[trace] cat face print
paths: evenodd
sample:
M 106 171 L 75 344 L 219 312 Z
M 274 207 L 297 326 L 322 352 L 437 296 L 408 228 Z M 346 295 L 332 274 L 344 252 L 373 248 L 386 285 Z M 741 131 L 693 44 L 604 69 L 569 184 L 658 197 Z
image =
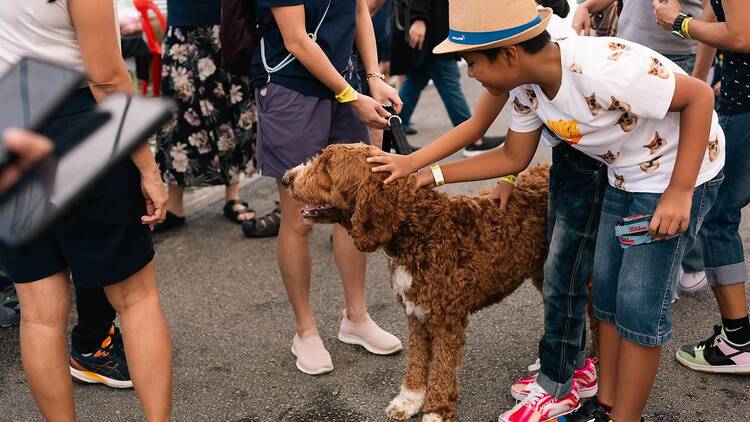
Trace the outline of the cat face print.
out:
M 570 65 L 569 70 L 574 73 L 579 74 L 583 74 L 583 72 L 582 67 L 578 64 L 574 63 Z
M 630 104 L 624 101 L 619 100 L 615 97 L 611 95 L 611 103 L 608 109 L 609 111 L 618 110 L 624 112 L 630 112 L 631 108 Z
M 653 57 L 650 59 L 652 60 L 650 68 L 648 74 L 657 76 L 663 79 L 667 79 L 669 76 L 669 74 L 660 61 L 657 58 Z
M 667 141 L 656 132 L 654 137 L 651 142 L 642 146 L 648 149 L 651 155 L 655 155 L 666 145 Z
M 627 112 L 621 115 L 617 122 L 617 123 L 621 128 L 624 132 L 629 132 L 633 130 L 637 125 L 638 118 L 631 113 Z
M 615 178 L 614 185 L 617 189 L 625 190 L 624 189 L 625 180 L 624 176 L 614 173 Z
M 624 52 L 631 50 L 630 46 L 626 44 L 617 42 L 609 42 L 608 45 L 609 49 L 614 52 L 608 56 L 608 59 L 612 61 L 617 61 Z
M 719 144 L 719 139 L 717 138 L 709 141 L 707 150 L 709 158 L 711 162 L 715 161 L 719 156 L 720 151 Z
M 661 155 L 650 160 L 644 162 L 640 164 L 640 168 L 644 173 L 649 174 L 654 172 L 660 168 L 659 160 L 661 157 Z
M 514 97 L 513 104 L 514 110 L 519 113 L 525 115 L 526 115 L 532 112 L 532 108 L 525 105 L 520 102 L 517 97 Z
M 593 116 L 597 116 L 601 113 L 603 109 L 601 105 L 599 105 L 596 99 L 596 95 L 594 91 L 590 96 L 586 96 L 585 99 L 590 111 Z
M 538 107 L 538 100 L 536 94 L 534 90 L 530 88 L 526 88 L 525 91 L 528 98 L 532 106 L 532 108 L 536 110 Z
M 618 157 L 620 153 L 619 152 L 616 154 L 609 150 L 605 154 L 597 155 L 601 159 L 608 164 L 613 164 L 616 160 Z

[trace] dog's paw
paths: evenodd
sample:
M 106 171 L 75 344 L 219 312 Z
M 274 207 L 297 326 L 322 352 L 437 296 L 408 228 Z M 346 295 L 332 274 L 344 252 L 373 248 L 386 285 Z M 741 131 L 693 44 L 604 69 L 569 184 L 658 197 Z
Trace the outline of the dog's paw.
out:
M 428 413 L 423 416 L 422 421 L 423 422 L 450 422 L 450 420 L 448 419 L 443 419 L 439 414 L 435 413 Z
M 394 398 L 389 405 L 386 410 L 389 417 L 396 420 L 407 420 L 419 412 L 423 404 L 425 395 L 425 391 L 411 391 L 402 386 L 399 395 Z

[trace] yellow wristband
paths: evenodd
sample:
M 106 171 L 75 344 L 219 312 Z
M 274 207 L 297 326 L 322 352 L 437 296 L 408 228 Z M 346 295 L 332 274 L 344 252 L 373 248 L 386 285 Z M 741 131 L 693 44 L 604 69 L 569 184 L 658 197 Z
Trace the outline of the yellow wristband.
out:
M 358 94 L 351 85 L 347 85 L 345 89 L 334 97 L 340 103 L 346 103 L 354 101 L 358 99 Z
M 683 36 L 687 39 L 692 39 L 692 38 L 689 33 L 688 27 L 689 23 L 689 21 L 693 19 L 692 17 L 688 17 L 683 20 L 683 21 L 681 25 L 681 32 Z
M 517 176 L 513 175 L 505 175 L 507 176 L 500 177 L 499 180 L 500 181 L 508 183 L 514 186 L 517 186 L 517 182 L 518 182 Z
M 435 182 L 436 187 L 437 186 L 441 186 L 445 184 L 445 182 L 443 174 L 439 164 L 437 163 L 436 163 L 430 166 Z

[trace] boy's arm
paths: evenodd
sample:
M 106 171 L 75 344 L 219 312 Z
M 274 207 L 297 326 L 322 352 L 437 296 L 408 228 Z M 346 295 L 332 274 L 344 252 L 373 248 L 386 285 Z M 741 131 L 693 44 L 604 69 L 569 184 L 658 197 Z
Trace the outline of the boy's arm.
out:
M 441 165 L 442 172 L 446 183 L 452 183 L 484 180 L 521 172 L 529 165 L 536 151 L 541 135 L 542 127 L 530 132 L 516 132 L 509 129 L 505 142 L 503 146 L 473 157 Z
M 675 89 L 669 111 L 680 113 L 680 134 L 676 161 L 669 185 L 660 198 L 650 226 L 651 234 L 658 239 L 684 232 L 688 228 L 692 196 L 709 139 L 713 115 L 713 91 L 709 86 L 698 79 L 675 73 Z
M 406 177 L 424 167 L 447 157 L 483 136 L 503 108 L 508 99 L 508 95 L 494 96 L 488 92 L 484 91 L 471 118 L 465 122 L 449 131 L 421 149 L 406 156 L 391 154 L 378 150 L 373 157 L 368 158 L 369 162 L 382 164 L 372 169 L 376 172 L 391 172 L 390 176 L 386 179 L 386 183 L 390 183 L 402 177 Z
M 580 35 L 581 31 L 584 31 L 583 35 L 587 36 L 591 36 L 591 19 L 590 15 L 593 13 L 597 13 L 613 3 L 616 0 L 587 0 L 576 8 L 571 25 L 576 33 Z

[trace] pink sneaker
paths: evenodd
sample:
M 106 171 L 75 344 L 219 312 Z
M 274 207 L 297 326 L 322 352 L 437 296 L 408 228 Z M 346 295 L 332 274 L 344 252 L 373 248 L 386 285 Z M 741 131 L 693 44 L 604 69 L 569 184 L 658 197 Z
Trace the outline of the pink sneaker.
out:
M 573 387 L 570 393 L 566 396 L 560 399 L 556 399 L 549 395 L 542 387 L 535 383 L 529 384 L 529 390 L 525 399 L 520 402 L 510 410 L 504 413 L 498 418 L 498 422 L 540 422 L 553 420 L 558 417 L 569 414 L 578 409 L 579 405 L 579 395 L 577 383 L 573 383 Z
M 398 338 L 379 327 L 368 315 L 367 321 L 360 323 L 353 322 L 349 319 L 344 309 L 340 330 L 338 336 L 339 340 L 345 343 L 362 346 L 371 353 L 381 355 L 387 355 L 395 353 L 402 350 L 403 346 L 401 342 Z
M 579 389 L 579 396 L 581 399 L 593 397 L 598 392 L 597 371 L 595 365 L 597 359 L 587 358 L 586 364 L 583 368 L 575 370 L 573 378 Z M 522 402 L 529 393 L 529 389 L 531 385 L 536 383 L 537 373 L 521 379 L 511 386 L 511 394 L 517 400 Z
M 327 373 L 333 371 L 333 366 L 330 354 L 325 348 L 320 337 L 316 335 L 303 338 L 296 334 L 294 335 L 291 351 L 297 359 L 296 366 L 300 371 L 310 375 L 317 375 Z

